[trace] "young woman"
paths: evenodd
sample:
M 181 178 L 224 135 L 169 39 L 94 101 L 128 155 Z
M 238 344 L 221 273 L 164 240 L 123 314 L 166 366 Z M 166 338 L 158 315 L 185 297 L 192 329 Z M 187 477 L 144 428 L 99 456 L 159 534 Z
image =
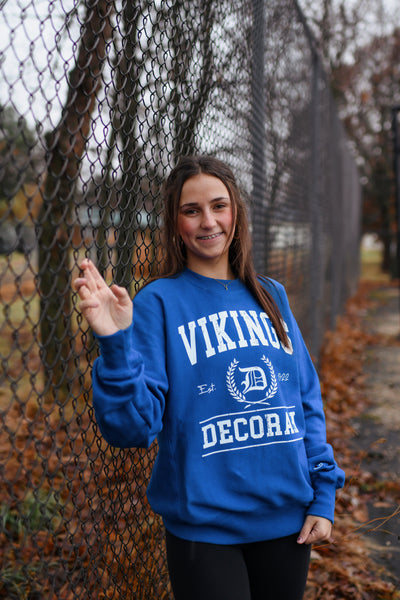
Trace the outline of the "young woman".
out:
M 83 275 L 74 282 L 81 299 L 81 309 L 99 340 L 101 354 L 93 366 L 93 402 L 99 427 L 108 443 L 120 447 L 148 447 L 157 436 L 159 449 L 148 490 L 148 498 L 154 510 L 162 515 L 165 526 L 169 572 L 176 600 L 300 600 L 303 596 L 309 564 L 310 544 L 330 539 L 336 489 L 343 485 L 344 475 L 335 462 L 331 446 L 326 441 L 325 423 L 318 379 L 300 332 L 289 307 L 284 287 L 275 281 L 255 276 L 246 210 L 230 167 L 212 157 L 185 157 L 170 173 L 165 188 L 164 242 L 166 254 L 161 277 L 145 286 L 135 297 L 133 305 L 125 290 L 115 285 L 109 289 L 91 261 L 82 262 Z

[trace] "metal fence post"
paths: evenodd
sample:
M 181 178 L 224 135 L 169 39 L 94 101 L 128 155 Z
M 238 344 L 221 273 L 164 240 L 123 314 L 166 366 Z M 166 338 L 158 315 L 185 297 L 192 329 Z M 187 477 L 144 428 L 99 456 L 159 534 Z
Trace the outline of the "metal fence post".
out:
M 312 121 L 311 142 L 312 146 L 311 151 L 311 171 L 310 194 L 311 224 L 312 237 L 311 244 L 310 269 L 310 304 L 311 308 L 310 313 L 311 317 L 310 330 L 310 350 L 313 356 L 317 356 L 319 351 L 321 326 L 322 288 L 321 265 L 322 261 L 321 252 L 321 238 L 322 232 L 320 198 L 320 160 L 319 143 L 321 131 L 320 124 L 320 63 L 319 58 L 316 52 L 312 50 L 312 90 L 311 109 Z
M 252 179 L 252 189 L 251 193 L 252 203 L 252 213 L 254 246 L 264 247 L 266 231 L 264 225 L 266 217 L 265 193 L 266 189 L 265 155 L 266 149 L 265 116 L 265 94 L 264 71 L 264 41 L 265 29 L 264 4 L 263 0 L 252 0 L 251 58 L 251 111 L 249 123 L 249 128 L 251 143 L 252 169 L 251 173 Z M 257 271 L 265 271 L 264 253 L 255 254 L 254 259 Z
M 398 115 L 400 111 L 400 105 L 397 105 L 392 108 L 392 124 L 394 147 L 394 164 L 395 186 L 395 199 L 396 209 L 397 231 L 397 237 L 396 241 L 397 245 L 396 251 L 397 263 L 397 270 L 396 274 L 399 279 L 399 290 L 400 288 L 400 144 L 398 126 Z

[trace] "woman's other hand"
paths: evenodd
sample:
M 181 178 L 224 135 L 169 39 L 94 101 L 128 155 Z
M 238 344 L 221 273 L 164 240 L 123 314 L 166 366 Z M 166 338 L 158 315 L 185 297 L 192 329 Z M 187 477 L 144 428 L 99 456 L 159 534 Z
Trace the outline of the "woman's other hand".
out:
M 116 285 L 108 286 L 96 267 L 90 259 L 85 259 L 80 266 L 82 273 L 79 277 L 74 280 L 73 285 L 74 289 L 78 292 L 80 299 L 79 307 L 82 313 L 95 333 L 100 336 L 111 335 L 130 326 L 132 319 L 133 308 L 132 302 L 126 289 Z
M 301 531 L 297 540 L 298 544 L 312 544 L 329 541 L 332 533 L 332 525 L 331 521 L 325 518 L 312 515 L 308 515 L 306 518 Z

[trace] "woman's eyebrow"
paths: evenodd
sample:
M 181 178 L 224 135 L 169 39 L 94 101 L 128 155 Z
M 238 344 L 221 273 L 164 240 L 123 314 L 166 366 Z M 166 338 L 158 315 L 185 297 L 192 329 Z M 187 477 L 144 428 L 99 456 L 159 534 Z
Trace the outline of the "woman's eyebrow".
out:
M 196 206 L 199 204 L 196 202 L 187 202 L 179 206 L 179 209 L 182 208 L 190 206 Z
M 210 203 L 215 202 L 222 201 L 220 200 L 230 201 L 230 200 L 229 196 L 218 196 L 220 197 L 213 198 L 209 201 Z M 180 209 L 185 207 L 196 206 L 200 203 L 197 202 L 187 202 L 179 206 Z

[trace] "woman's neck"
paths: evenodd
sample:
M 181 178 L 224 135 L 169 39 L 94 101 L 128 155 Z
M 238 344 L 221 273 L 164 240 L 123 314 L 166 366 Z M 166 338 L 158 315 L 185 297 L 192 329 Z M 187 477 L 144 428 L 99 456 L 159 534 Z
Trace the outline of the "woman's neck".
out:
M 218 263 L 214 264 L 204 264 L 204 261 L 199 262 L 195 261 L 188 261 L 187 268 L 196 273 L 205 277 L 213 278 L 214 279 L 227 280 L 236 279 L 230 264 L 228 262 L 225 264 Z

